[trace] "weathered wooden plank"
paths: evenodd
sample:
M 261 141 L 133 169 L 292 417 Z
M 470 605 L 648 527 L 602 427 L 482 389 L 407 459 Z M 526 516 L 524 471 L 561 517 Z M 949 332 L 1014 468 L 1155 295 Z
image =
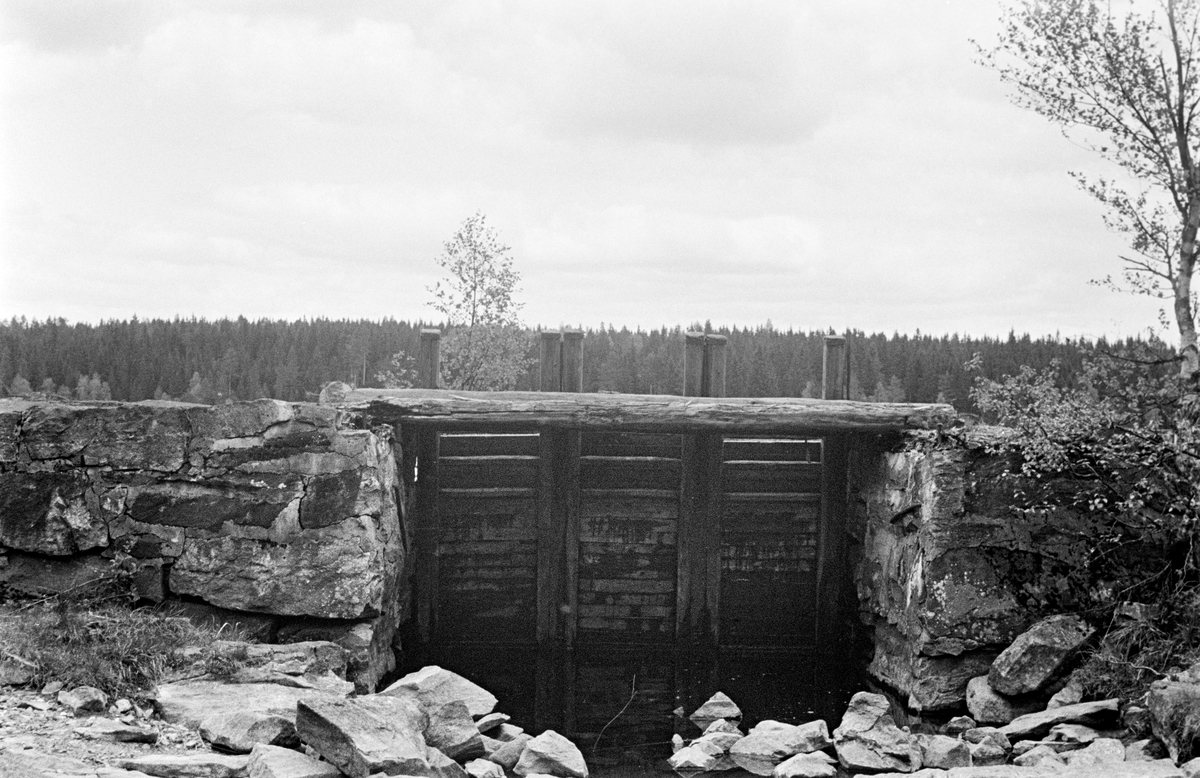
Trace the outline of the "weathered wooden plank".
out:
M 517 488 L 510 491 L 502 489 L 477 490 L 473 489 L 461 490 L 452 488 L 439 490 L 439 502 L 444 516 L 449 517 L 461 515 L 470 521 L 472 516 L 494 516 L 509 514 L 519 517 L 535 515 L 537 491 L 525 488 Z
M 590 542 L 599 545 L 615 544 L 626 545 L 633 543 L 647 543 L 659 545 L 668 545 L 674 554 L 675 528 L 674 517 L 658 518 L 633 515 L 634 516 L 601 516 L 584 518 L 581 524 L 580 540 L 583 548 L 588 548 Z
M 722 476 L 724 487 L 728 492 L 819 492 L 821 485 L 821 467 L 819 463 L 814 463 L 779 461 L 746 461 L 726 461 L 723 465 Z
M 441 442 L 441 453 L 443 457 L 460 456 L 516 455 L 538 456 L 538 439 L 537 433 L 481 434 L 443 434 Z
M 727 505 L 750 503 L 770 503 L 789 504 L 799 506 L 812 506 L 819 509 L 821 502 L 821 492 L 785 492 L 781 493 L 761 492 L 730 492 L 723 495 L 724 500 Z
M 725 461 L 749 460 L 758 461 L 770 460 L 775 461 L 820 462 L 820 440 L 749 438 L 726 438 L 723 452 Z
M 587 489 L 581 491 L 581 498 L 594 504 L 602 501 L 625 502 L 630 505 L 637 506 L 646 504 L 646 501 L 656 501 L 674 503 L 677 499 L 677 490 L 673 489 Z M 633 510 L 639 510 L 635 506 Z M 620 510 L 616 508 L 612 510 Z
M 677 488 L 679 476 L 679 460 L 653 457 L 593 457 L 581 458 L 581 487 L 585 489 L 672 489 Z
M 541 425 L 653 432 L 726 431 L 744 434 L 751 431 L 784 434 L 856 431 L 881 432 L 908 429 L 935 429 L 953 426 L 958 417 L 952 406 L 944 404 L 908 404 L 818 400 L 806 398 L 714 398 L 653 395 L 544 393 L 528 392 L 464 392 L 440 390 L 417 390 L 358 389 L 348 393 L 340 408 L 362 412 L 374 420 L 389 423 L 435 423 L 448 427 L 481 423 Z
M 442 479 L 444 484 L 453 484 L 457 488 L 487 489 L 498 488 L 508 489 L 515 488 L 528 488 L 532 495 L 532 489 L 536 486 L 538 457 L 523 456 L 447 457 L 443 455 L 440 459 L 440 466 L 443 472 Z
M 681 453 L 681 441 L 679 436 L 674 434 L 632 433 L 586 431 L 581 438 L 581 456 L 649 456 L 678 459 Z

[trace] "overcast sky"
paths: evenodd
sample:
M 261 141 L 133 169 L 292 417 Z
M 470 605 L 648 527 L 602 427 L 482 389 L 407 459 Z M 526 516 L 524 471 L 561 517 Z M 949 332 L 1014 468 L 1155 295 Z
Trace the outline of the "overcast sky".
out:
M 1157 301 L 1109 292 L 1087 282 L 1118 271 L 1122 240 L 1104 230 L 1098 206 L 1074 187 L 1067 170 L 1100 171 L 1100 163 L 1038 117 L 1012 106 L 995 74 L 977 65 L 970 40 L 995 41 L 1000 5 L 994 0 L 789 0 L 374 2 L 295 0 L 0 0 L 2 215 L 0 219 L 0 314 L 85 321 L 128 317 L 435 318 L 429 304 L 441 246 L 465 218 L 479 210 L 513 248 L 527 323 L 644 326 L 697 322 L 932 333 L 1137 334 L 1156 324 Z

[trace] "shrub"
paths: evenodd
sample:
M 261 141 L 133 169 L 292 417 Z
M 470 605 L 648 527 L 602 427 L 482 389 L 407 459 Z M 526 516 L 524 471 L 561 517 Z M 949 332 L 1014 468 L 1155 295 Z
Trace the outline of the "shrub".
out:
M 1171 669 L 1185 667 L 1200 654 L 1200 544 L 1196 544 L 1200 501 L 1200 400 L 1194 386 L 1178 377 L 1171 358 L 1147 343 L 1136 352 L 1091 355 L 1078 379 L 1066 384 L 1056 363 L 1043 372 L 1026 368 L 997 382 L 978 377 L 971 395 L 987 419 L 1011 428 L 1012 434 L 992 444 L 995 451 L 1011 455 L 1016 465 L 1008 475 L 1031 485 L 1017 511 L 1050 513 L 1066 509 L 1088 518 L 1094 540 L 1085 566 L 1069 572 L 1063 588 L 1087 593 L 1084 602 L 1076 603 L 1093 621 L 1109 627 L 1106 638 L 1081 668 L 1081 678 L 1091 695 L 1134 697 L 1151 681 Z M 1113 618 L 1119 604 L 1127 602 L 1153 603 L 1154 617 L 1146 621 Z

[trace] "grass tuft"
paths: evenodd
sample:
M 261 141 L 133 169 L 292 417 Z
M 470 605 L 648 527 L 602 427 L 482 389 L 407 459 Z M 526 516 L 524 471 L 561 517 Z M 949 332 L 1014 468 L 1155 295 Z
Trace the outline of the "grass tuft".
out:
M 106 594 L 82 595 L 76 593 L 46 597 L 16 606 L 11 601 L 0 618 L 0 652 L 27 666 L 33 672 L 32 684 L 38 687 L 57 680 L 67 689 L 84 685 L 97 687 L 113 698 L 144 698 L 162 681 L 185 675 L 196 676 L 211 672 L 223 678 L 233 675 L 239 667 L 238 653 L 216 648 L 225 641 L 246 641 L 246 636 L 226 625 L 216 629 L 197 626 L 184 617 L 167 616 L 153 608 L 132 608 Z

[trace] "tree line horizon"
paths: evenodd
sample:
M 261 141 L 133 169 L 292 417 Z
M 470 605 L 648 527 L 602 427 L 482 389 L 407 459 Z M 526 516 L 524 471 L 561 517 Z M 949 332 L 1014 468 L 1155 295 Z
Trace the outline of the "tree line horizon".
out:
M 421 329 L 445 326 L 423 320 L 238 319 L 140 319 L 136 317 L 97 324 L 15 318 L 0 325 L 0 390 L 5 395 L 117 400 L 176 399 L 207 404 L 267 397 L 288 401 L 314 400 L 323 384 L 339 380 L 360 388 L 412 384 L 411 357 L 417 354 Z M 728 336 L 727 395 L 750 397 L 819 397 L 824 335 L 846 335 L 850 362 L 850 398 L 863 401 L 948 402 L 960 411 L 977 412 L 969 392 L 977 376 L 993 380 L 1016 372 L 1024 365 L 1038 370 L 1057 363 L 1064 381 L 1074 380 L 1088 354 L 1106 350 L 1120 351 L 1147 344 L 1143 339 L 1069 338 L 1010 333 L 1007 337 L 886 333 L 881 332 L 777 329 L 769 323 L 752 327 L 722 327 L 707 322 L 642 329 L 610 324 L 584 329 L 584 391 L 641 394 L 682 394 L 684 333 L 702 331 Z M 538 327 L 518 328 L 528 345 L 527 359 L 512 388 L 531 391 L 538 385 Z M 979 364 L 968 365 L 979 354 Z

